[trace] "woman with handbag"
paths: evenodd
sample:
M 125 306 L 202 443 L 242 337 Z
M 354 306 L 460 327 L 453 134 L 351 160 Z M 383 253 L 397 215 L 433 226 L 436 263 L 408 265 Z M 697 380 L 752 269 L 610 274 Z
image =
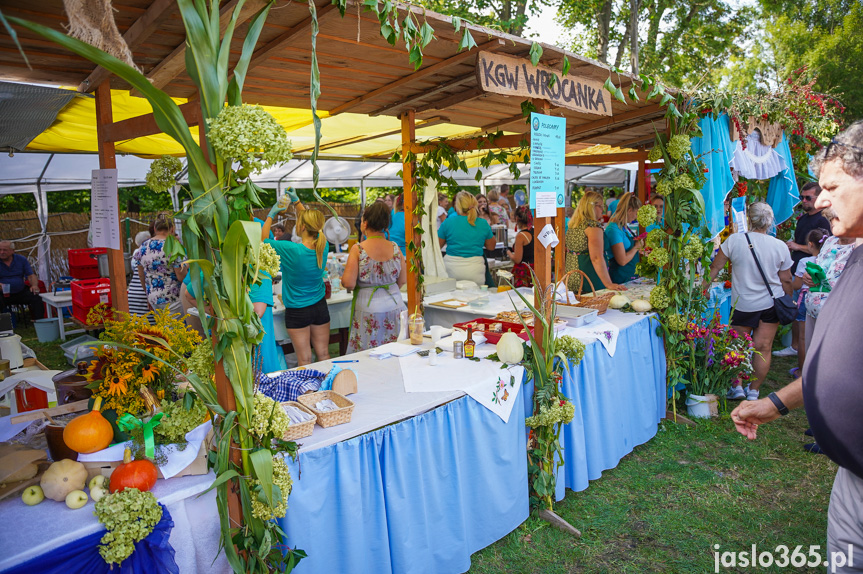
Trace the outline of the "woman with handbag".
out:
M 748 206 L 749 231 L 745 233 L 733 233 L 722 243 L 710 268 L 710 283 L 714 280 L 727 261 L 732 261 L 732 304 L 734 309 L 730 321 L 731 327 L 740 335 L 751 335 L 757 355 L 753 357 L 753 377 L 747 387 L 734 386 L 728 393 L 729 400 L 744 399 L 754 401 L 759 398 L 759 389 L 770 367 L 772 343 L 780 323 L 789 324 L 796 315 L 796 307 L 791 298 L 792 291 L 791 260 L 790 254 L 784 242 L 766 234 L 775 224 L 772 208 L 767 203 L 759 202 Z

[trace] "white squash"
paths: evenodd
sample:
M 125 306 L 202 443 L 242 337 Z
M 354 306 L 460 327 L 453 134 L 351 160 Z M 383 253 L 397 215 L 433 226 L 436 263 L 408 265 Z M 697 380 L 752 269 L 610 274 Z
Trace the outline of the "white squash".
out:
M 631 303 L 632 308 L 637 312 L 648 312 L 652 310 L 652 307 L 648 300 L 641 299 L 637 299 Z
M 63 459 L 50 465 L 41 478 L 40 485 L 46 498 L 60 502 L 65 501 L 66 497 L 70 492 L 83 489 L 86 484 L 88 473 L 85 467 L 82 463 L 68 459 Z
M 610 300 L 608 306 L 613 309 L 619 309 L 630 303 L 629 298 L 624 295 L 620 294 L 615 294 Z
M 496 350 L 498 357 L 503 363 L 510 364 L 516 364 L 521 362 L 524 357 L 523 341 L 515 333 L 507 332 L 502 335 L 496 346 Z

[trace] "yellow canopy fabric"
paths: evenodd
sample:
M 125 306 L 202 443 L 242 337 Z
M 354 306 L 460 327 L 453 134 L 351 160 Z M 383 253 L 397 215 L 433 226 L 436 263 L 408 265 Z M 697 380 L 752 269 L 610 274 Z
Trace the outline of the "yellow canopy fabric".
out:
M 382 116 L 374 118 L 359 114 L 342 114 L 332 117 L 325 112 L 319 112 L 322 122 L 322 156 L 373 156 L 390 154 L 401 147 L 400 121 L 396 118 Z M 28 150 L 51 152 L 98 152 L 96 129 L 95 98 L 79 97 L 72 100 L 58 115 L 53 125 L 28 144 Z M 310 110 L 263 106 L 286 130 L 296 153 L 309 153 L 314 143 L 314 129 Z M 155 158 L 165 154 L 179 156 L 185 155 L 181 146 L 166 134 L 156 134 L 116 143 L 116 151 L 148 158 Z M 152 113 L 152 108 L 145 98 L 131 96 L 128 91 L 112 90 L 113 120 L 117 121 Z M 417 135 L 421 138 L 451 137 L 472 131 L 470 127 L 439 124 L 429 127 L 417 126 Z M 355 143 L 351 141 L 389 132 L 393 134 Z M 198 129 L 194 128 L 189 131 L 197 142 Z M 175 98 L 177 104 L 183 104 L 187 100 Z

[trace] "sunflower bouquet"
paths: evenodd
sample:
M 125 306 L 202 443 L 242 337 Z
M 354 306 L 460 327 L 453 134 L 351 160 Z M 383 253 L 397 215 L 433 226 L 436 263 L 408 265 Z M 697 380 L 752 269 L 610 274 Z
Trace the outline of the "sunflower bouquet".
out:
M 106 318 L 100 339 L 106 343 L 95 350 L 95 359 L 88 368 L 86 376 L 94 395 L 102 397 L 104 408 L 116 410 L 118 417 L 128 413 L 139 418 L 153 408 L 153 397 L 159 401 L 173 400 L 177 394 L 175 368 L 185 372 L 187 368 L 186 358 L 202 346 L 202 340 L 197 331 L 185 325 L 178 315 L 172 315 L 167 309 L 138 316 L 124 313 L 115 313 L 113 318 Z

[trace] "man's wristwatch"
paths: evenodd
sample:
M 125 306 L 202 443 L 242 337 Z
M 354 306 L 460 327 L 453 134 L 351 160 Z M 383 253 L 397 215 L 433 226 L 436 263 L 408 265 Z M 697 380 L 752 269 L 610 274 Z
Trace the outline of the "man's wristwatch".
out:
M 789 409 L 786 406 L 776 394 L 775 392 L 771 392 L 767 397 L 771 400 L 781 416 L 783 416 L 789 413 Z

